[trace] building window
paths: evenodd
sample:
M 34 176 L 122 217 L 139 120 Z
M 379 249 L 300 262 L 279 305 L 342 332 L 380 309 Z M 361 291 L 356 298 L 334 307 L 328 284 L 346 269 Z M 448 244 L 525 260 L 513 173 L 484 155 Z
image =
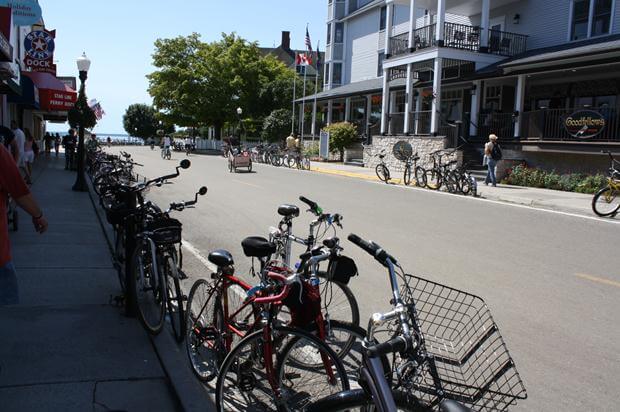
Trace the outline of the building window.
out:
M 379 30 L 381 31 L 385 30 L 386 26 L 387 12 L 387 8 L 388 7 L 384 6 L 381 8 L 380 15 L 380 21 Z
M 378 62 L 377 77 L 382 77 L 383 75 L 383 65 L 385 57 L 385 53 L 384 52 L 380 52 L 378 56 Z
M 344 33 L 344 23 L 340 22 L 339 23 L 335 23 L 335 29 L 334 42 L 337 43 L 343 43 Z
M 330 63 L 326 63 L 324 66 L 324 81 L 325 85 L 329 85 L 330 79 Z
M 612 9 L 612 0 L 574 0 L 571 25 L 571 40 L 578 40 L 590 37 L 609 34 L 610 30 Z
M 328 46 L 331 42 L 331 23 L 328 23 L 327 26 L 327 39 L 326 43 Z
M 342 81 L 342 63 L 333 63 L 333 84 L 341 85 Z

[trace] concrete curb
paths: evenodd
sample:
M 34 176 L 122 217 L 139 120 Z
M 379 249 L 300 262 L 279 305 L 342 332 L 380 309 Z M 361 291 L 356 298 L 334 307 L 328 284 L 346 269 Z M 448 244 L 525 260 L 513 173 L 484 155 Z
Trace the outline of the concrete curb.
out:
M 325 174 L 335 175 L 347 177 L 356 178 L 367 180 L 380 182 L 381 180 L 376 176 L 358 173 L 331 169 L 327 169 L 315 167 L 312 167 L 310 170 L 314 172 Z M 402 184 L 402 179 L 391 179 L 389 184 Z
M 178 403 L 184 411 L 215 411 L 215 403 L 206 390 L 193 374 L 183 347 L 178 345 L 172 335 L 166 329 L 156 336 L 148 335 L 162 367 L 170 383 L 171 389 Z M 111 256 L 114 250 L 113 240 L 114 236 L 112 226 L 108 224 L 105 212 L 99 203 L 98 196 L 94 190 L 90 176 L 87 177 L 87 183 L 89 196 L 107 242 Z

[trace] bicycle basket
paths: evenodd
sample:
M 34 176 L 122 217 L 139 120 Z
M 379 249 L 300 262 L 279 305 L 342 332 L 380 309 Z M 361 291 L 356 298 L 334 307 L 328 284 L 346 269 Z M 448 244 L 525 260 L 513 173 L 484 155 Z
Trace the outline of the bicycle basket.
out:
M 411 387 L 416 396 L 436 406 L 436 387 L 429 368 L 434 364 L 446 398 L 458 401 L 477 411 L 504 411 L 518 400 L 527 398 L 526 390 L 497 326 L 492 317 L 489 309 L 481 298 L 458 290 L 411 275 L 407 275 L 407 285 L 403 292 L 403 298 L 407 304 L 415 304 L 416 317 L 422 333 L 426 352 L 434 358 L 416 377 Z
M 150 238 L 157 244 L 169 244 L 180 243 L 182 238 L 182 225 L 180 221 L 170 218 L 164 218 L 162 219 L 158 219 L 147 223 L 145 231 L 150 232 Z
M 291 315 L 291 319 L 290 326 L 297 327 L 304 329 L 308 329 L 316 319 L 321 311 L 321 298 L 318 288 L 310 286 L 308 282 L 304 280 L 301 287 L 298 283 L 291 286 L 291 290 L 287 297 L 283 299 L 282 304 L 289 308 Z M 302 289 L 300 295 L 300 288 Z
M 330 259 L 327 272 L 328 276 L 328 280 L 338 282 L 344 284 L 348 284 L 351 278 L 358 275 L 358 269 L 356 265 L 354 260 L 346 256 L 337 256 Z
M 107 221 L 112 225 L 119 225 L 123 223 L 125 218 L 136 210 L 131 208 L 126 207 L 124 203 L 113 200 L 111 201 L 103 201 L 102 205 L 105 211 Z

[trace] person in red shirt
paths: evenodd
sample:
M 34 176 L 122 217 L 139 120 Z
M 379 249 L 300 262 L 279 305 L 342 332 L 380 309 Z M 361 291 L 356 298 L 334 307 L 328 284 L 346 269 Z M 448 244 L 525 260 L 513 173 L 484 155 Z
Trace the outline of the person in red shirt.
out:
M 8 235 L 7 214 L 7 199 L 9 194 L 20 207 L 32 216 L 32 220 L 35 230 L 42 234 L 47 230 L 48 224 L 40 208 L 22 178 L 15 162 L 10 153 L 0 144 L 0 305 L 19 304 L 19 298 L 16 272 L 11 257 L 10 244 Z

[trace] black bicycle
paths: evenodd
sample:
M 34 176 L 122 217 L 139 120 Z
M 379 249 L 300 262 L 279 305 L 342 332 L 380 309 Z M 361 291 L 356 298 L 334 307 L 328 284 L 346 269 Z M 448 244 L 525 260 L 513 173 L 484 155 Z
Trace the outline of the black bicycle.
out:
M 426 187 L 426 170 L 422 167 L 417 164 L 417 163 L 420 158 L 420 156 L 416 153 L 406 158 L 405 163 L 405 168 L 403 178 L 403 183 L 407 186 L 411 184 L 412 180 L 412 174 L 414 178 L 416 186 L 422 187 Z
M 378 178 L 382 181 L 386 183 L 388 183 L 391 178 L 390 173 L 390 171 L 385 162 L 385 152 L 382 152 L 374 156 L 379 157 L 380 161 L 375 168 L 375 171 Z
M 527 393 L 498 329 L 486 305 L 480 298 L 416 276 L 405 274 L 395 258 L 377 244 L 352 234 L 347 238 L 371 255 L 388 270 L 392 292 L 392 310 L 386 313 L 376 313 L 371 316 L 364 345 L 363 360 L 359 382 L 362 389 L 355 389 L 328 396 L 314 403 L 306 410 L 310 412 L 322 411 L 375 410 L 380 412 L 409 411 L 416 412 L 438 410 L 447 412 L 486 411 L 505 411 L 518 400 L 527 398 Z M 392 338 L 380 344 L 375 338 L 381 330 L 387 330 Z M 387 355 L 392 355 L 392 362 L 388 361 Z

